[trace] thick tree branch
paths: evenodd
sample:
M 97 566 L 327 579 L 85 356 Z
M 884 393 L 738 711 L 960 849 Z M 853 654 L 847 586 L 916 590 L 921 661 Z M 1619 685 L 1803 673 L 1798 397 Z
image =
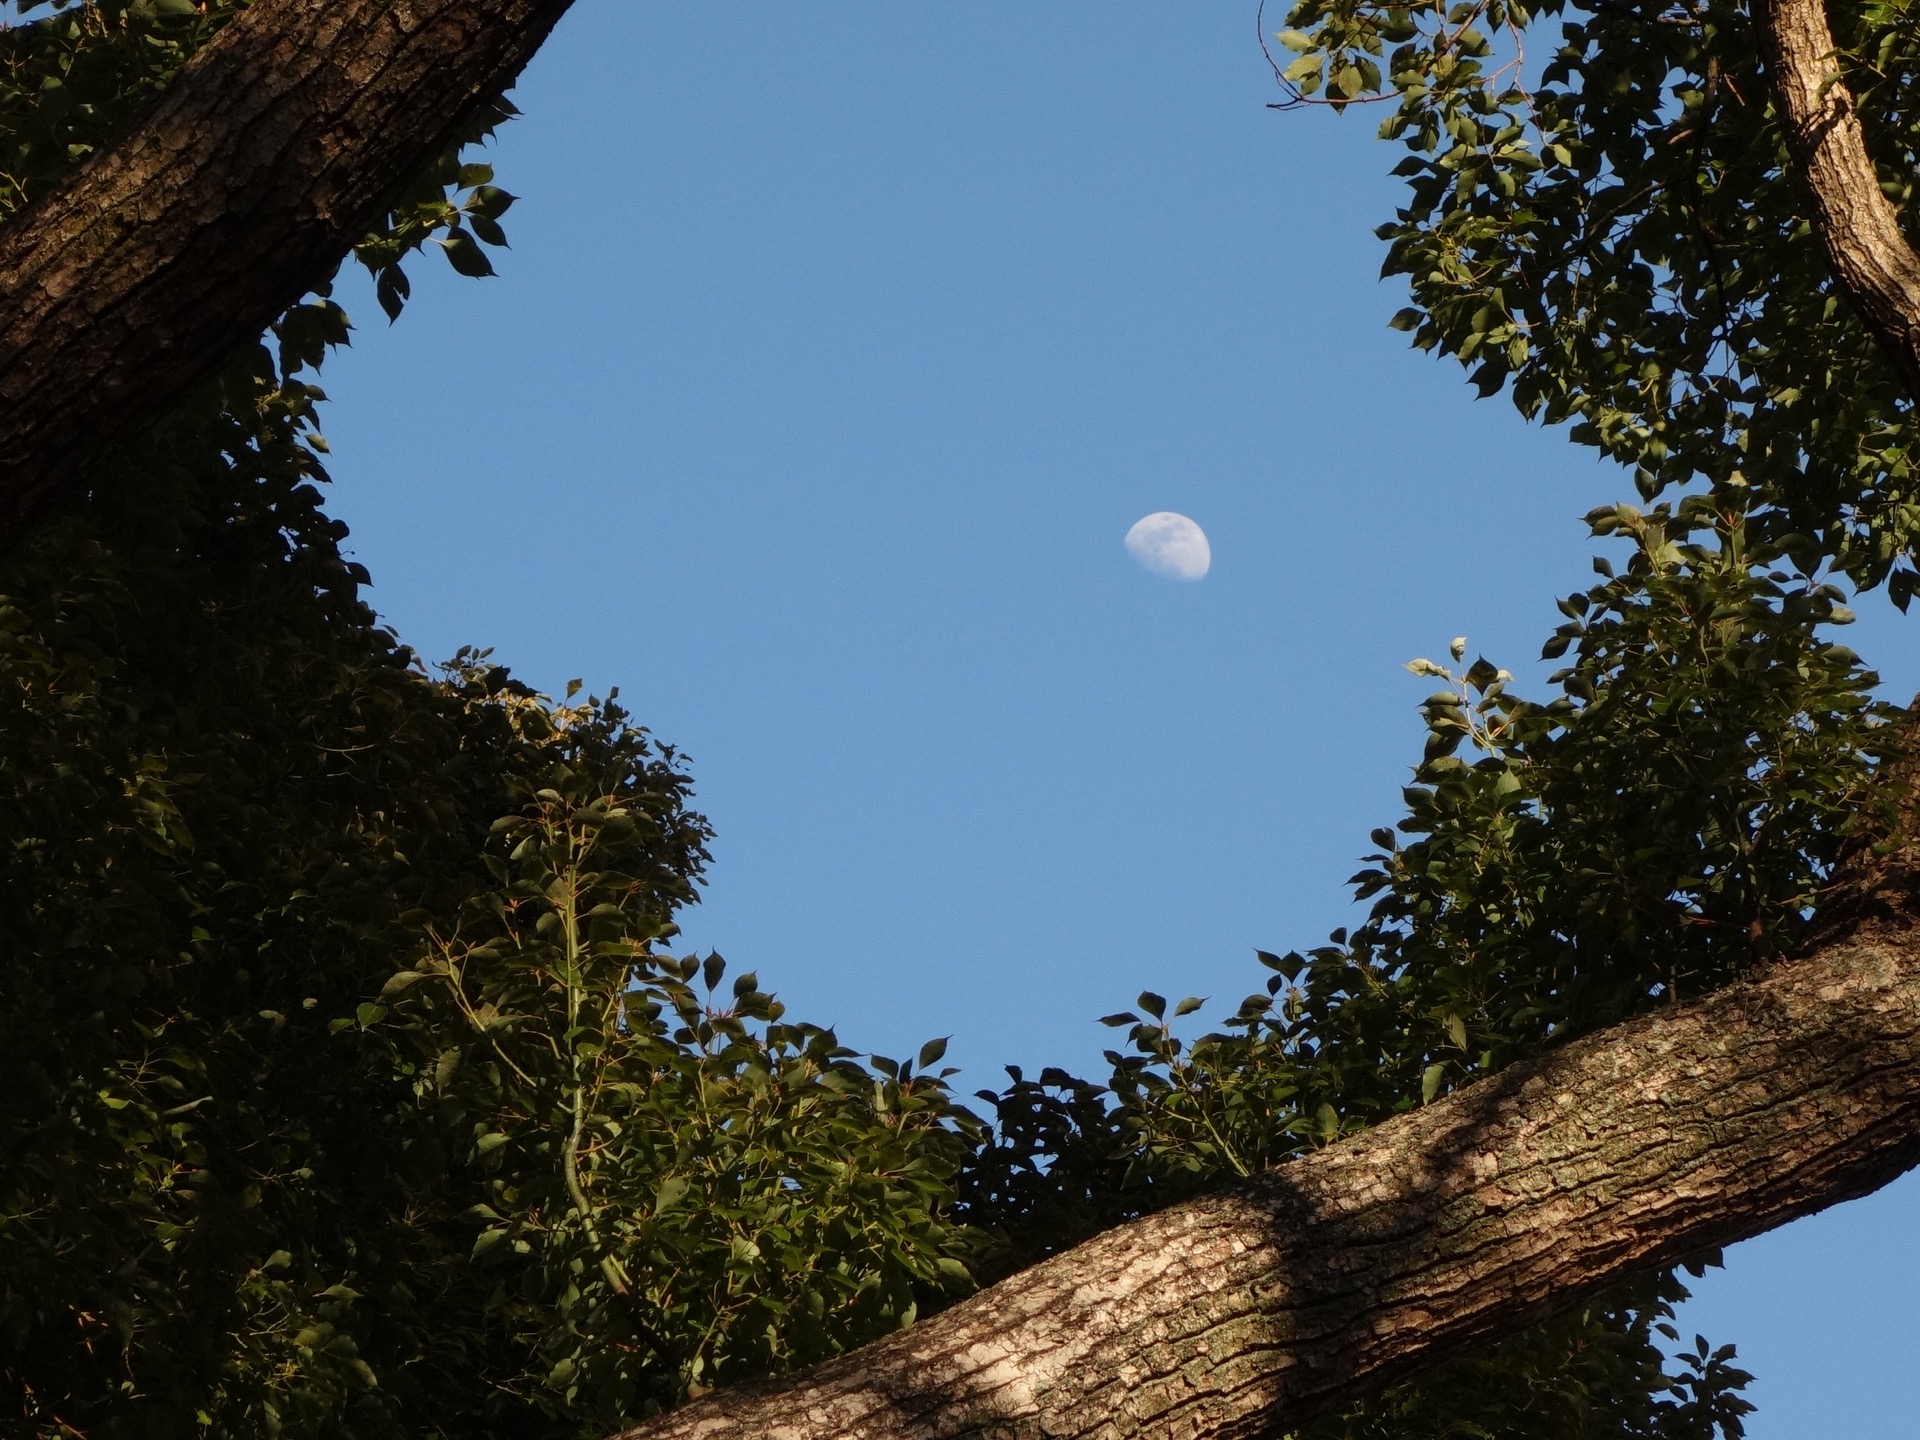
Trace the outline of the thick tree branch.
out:
M 104 152 L 0 231 L 0 547 L 12 542 L 53 497 L 80 482 L 85 464 L 104 445 L 152 420 L 335 268 L 395 194 L 450 144 L 478 106 L 511 84 L 572 0 L 257 0 L 186 66 L 159 105 L 122 143 Z
M 720 1392 L 625 1434 L 624 1440 L 1039 1440 L 1165 1440 L 1278 1435 L 1332 1406 L 1570 1307 L 1621 1278 L 1750 1236 L 1880 1186 L 1920 1161 L 1920 936 L 1907 924 L 1869 918 L 1851 935 L 1749 982 L 1590 1037 L 1230 1190 L 1123 1227 L 1018 1275 L 921 1325 L 785 1383 Z
M 1841 286 L 1903 378 L 1909 394 L 1920 399 L 1920 259 L 1900 228 L 1896 211 L 1883 191 L 1863 135 L 1853 95 L 1841 74 L 1824 0 L 1754 0 L 1754 13 L 1777 112 L 1781 118 L 1791 158 L 1813 201 L 1811 218 Z

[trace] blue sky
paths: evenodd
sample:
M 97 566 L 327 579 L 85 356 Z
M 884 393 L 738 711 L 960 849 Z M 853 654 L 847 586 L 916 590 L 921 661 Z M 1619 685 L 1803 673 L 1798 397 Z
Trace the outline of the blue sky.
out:
M 1344 886 L 1374 826 L 1396 819 L 1427 685 L 1400 668 L 1458 635 L 1523 676 L 1593 551 L 1577 516 L 1628 494 L 1624 477 L 1471 390 L 1384 327 L 1400 293 L 1375 277 L 1395 190 L 1370 114 L 1275 113 L 1251 3 L 732 6 L 580 0 L 515 96 L 526 113 L 495 146 L 501 183 L 519 194 L 498 279 L 478 284 L 417 264 L 411 310 L 389 331 L 363 286 L 342 293 L 362 330 L 327 372 L 337 501 L 385 616 L 430 657 L 479 643 L 541 687 L 616 685 L 643 722 L 687 753 L 718 838 L 707 901 L 686 918 L 687 944 L 717 948 L 853 1044 L 898 1055 L 945 1034 L 968 1082 L 991 1084 L 1001 1063 L 1096 1068 L 1109 1035 L 1093 1022 L 1147 987 L 1231 1004 L 1259 980 L 1250 952 L 1310 944 L 1351 918 Z M 1911 1434 L 1920 1190 L 1911 1183 L 1737 1250 L 1687 1317 L 1760 1370 L 1758 1440 L 1842 1430 L 1859 1440 Z M 1134 520 L 1165 508 L 1195 517 L 1212 541 L 1213 572 L 1196 585 L 1152 577 L 1121 546 Z M 1920 685 L 1908 632 L 1874 600 L 1852 640 L 1902 694 Z

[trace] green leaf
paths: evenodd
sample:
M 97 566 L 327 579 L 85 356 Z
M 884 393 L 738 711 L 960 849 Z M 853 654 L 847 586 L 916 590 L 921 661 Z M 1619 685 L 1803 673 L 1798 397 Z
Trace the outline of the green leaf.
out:
M 448 261 L 457 272 L 471 278 L 491 277 L 496 273 L 484 252 L 464 230 L 456 229 L 437 242 L 445 251 Z
M 376 298 L 390 322 L 398 319 L 410 295 L 410 284 L 398 264 L 379 270 L 376 281 Z
M 654 1193 L 652 1208 L 656 1214 L 666 1212 L 675 1208 L 687 1194 L 690 1188 L 689 1183 L 685 1178 L 677 1175 L 669 1175 L 660 1182 Z
M 508 240 L 503 228 L 496 220 L 482 214 L 469 213 L 466 222 L 478 239 L 489 245 L 503 248 L 508 247 Z
M 397 972 L 384 984 L 378 998 L 384 1002 L 403 992 L 428 977 L 420 972 L 411 970 Z

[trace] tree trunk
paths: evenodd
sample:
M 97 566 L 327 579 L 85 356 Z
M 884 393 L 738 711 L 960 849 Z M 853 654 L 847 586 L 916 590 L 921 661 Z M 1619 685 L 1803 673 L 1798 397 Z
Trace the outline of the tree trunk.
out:
M 1795 168 L 1810 195 L 1813 222 L 1841 286 L 1899 372 L 1910 395 L 1920 399 L 1920 258 L 1902 233 L 1895 208 L 1884 193 L 1862 133 L 1854 98 L 1842 75 L 1823 0 L 1754 0 L 1754 13 L 1775 105 Z
M 1122 1227 L 1013 1277 L 927 1322 L 786 1382 L 720 1392 L 625 1433 L 621 1440 L 1176 1440 L 1279 1435 L 1325 1410 L 1570 1307 L 1623 1277 L 1748 1237 L 1882 1185 L 1920 1161 L 1920 935 L 1908 924 L 1869 919 L 1848 938 L 1690 1005 L 1663 1010 L 1558 1050 L 1224 1192 Z
M 0 231 L 0 547 L 10 544 L 53 498 L 82 482 L 85 464 L 106 444 L 153 420 L 336 267 L 396 193 L 445 150 L 478 106 L 510 85 L 572 0 L 256 0 L 185 67 L 158 105 L 125 140 L 98 155 Z

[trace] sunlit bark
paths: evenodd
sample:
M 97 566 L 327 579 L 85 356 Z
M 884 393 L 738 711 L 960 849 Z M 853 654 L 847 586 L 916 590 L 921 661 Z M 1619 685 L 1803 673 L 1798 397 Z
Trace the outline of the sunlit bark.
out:
M 1823 0 L 1754 0 L 1754 14 L 1767 64 L 1771 90 L 1793 163 L 1812 203 L 1811 221 L 1832 263 L 1836 279 L 1903 377 L 1909 394 L 1920 399 L 1920 258 L 1901 229 L 1895 208 L 1884 193 L 1862 131 L 1853 94 L 1843 77 Z

